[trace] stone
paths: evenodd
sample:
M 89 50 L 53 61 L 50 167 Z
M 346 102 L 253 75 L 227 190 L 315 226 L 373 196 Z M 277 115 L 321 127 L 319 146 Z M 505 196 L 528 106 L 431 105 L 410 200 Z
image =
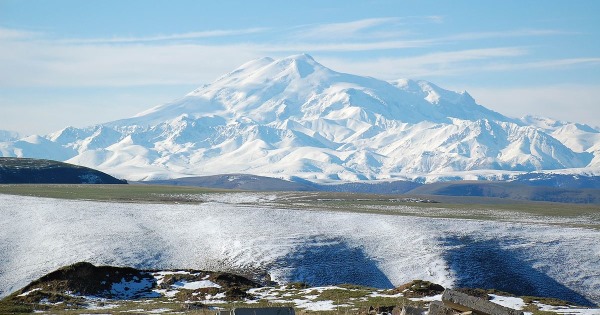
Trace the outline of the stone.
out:
M 441 302 L 437 301 L 434 301 L 430 303 L 429 307 L 429 311 L 428 315 L 455 315 L 459 313 L 455 311 L 455 310 L 445 305 Z
M 473 314 L 484 315 L 523 315 L 522 311 L 517 310 L 502 306 L 486 300 L 468 295 L 464 293 L 448 289 L 443 292 L 442 301 L 446 306 L 461 312 L 467 312 L 471 311 Z
M 422 315 L 422 311 L 420 308 L 404 305 L 401 310 L 400 315 Z

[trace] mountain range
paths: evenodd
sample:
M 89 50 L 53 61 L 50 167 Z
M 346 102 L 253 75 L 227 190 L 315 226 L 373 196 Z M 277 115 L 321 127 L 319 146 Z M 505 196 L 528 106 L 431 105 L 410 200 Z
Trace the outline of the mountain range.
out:
M 133 117 L 83 128 L 69 127 L 47 135 L 37 135 L 0 142 L 0 155 L 10 157 L 26 157 L 52 159 L 95 168 L 117 177 L 132 180 L 156 180 L 189 176 L 241 173 L 281 178 L 327 182 L 404 179 L 427 181 L 458 179 L 506 179 L 529 171 L 571 174 L 600 174 L 600 131 L 587 125 L 531 116 L 518 119 L 505 116 L 480 105 L 466 92 L 455 92 L 443 89 L 430 82 L 404 79 L 389 81 L 337 72 L 322 65 L 305 53 L 276 60 L 268 58 L 254 60 L 172 102 L 149 109 Z

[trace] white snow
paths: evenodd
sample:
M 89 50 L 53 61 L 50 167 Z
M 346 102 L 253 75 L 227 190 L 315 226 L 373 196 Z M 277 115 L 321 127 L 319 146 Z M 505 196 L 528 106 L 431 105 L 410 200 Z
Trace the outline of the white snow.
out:
M 181 289 L 196 290 L 202 288 L 221 288 L 221 286 L 220 285 L 208 280 L 203 280 L 199 281 L 191 281 L 193 282 L 182 281 L 176 282 L 171 286 L 177 289 Z
M 338 306 L 333 303 L 335 302 L 330 300 L 322 301 L 299 300 L 294 300 L 294 302 L 298 308 L 302 308 L 308 311 L 330 311 L 335 310 Z
M 428 296 L 420 298 L 410 298 L 410 300 L 415 301 L 431 302 L 432 301 L 441 301 L 442 295 L 443 294 L 438 294 L 440 295 Z
M 22 287 L 31 281 L 59 267 L 81 261 L 104 265 L 125 265 L 142 268 L 161 269 L 237 270 L 251 268 L 267 270 L 275 281 L 332 281 L 322 285 L 360 280 L 365 284 L 387 287 L 403 284 L 415 279 L 425 279 L 451 288 L 459 279 L 483 272 L 494 273 L 496 268 L 483 270 L 475 269 L 459 275 L 449 259 L 464 259 L 477 250 L 493 254 L 511 264 L 508 269 L 534 285 L 563 287 L 596 303 L 600 301 L 600 279 L 597 268 L 600 264 L 600 230 L 513 222 L 484 221 L 321 211 L 317 209 L 295 210 L 238 205 L 215 202 L 193 205 L 164 205 L 79 201 L 0 195 L 0 288 L 0 295 L 4 296 Z
M 515 297 L 509 297 L 492 294 L 489 294 L 491 298 L 491 302 L 507 307 L 519 310 L 523 309 L 525 305 L 523 299 Z
M 20 297 L 24 297 L 29 295 L 30 293 L 41 290 L 41 288 L 35 288 L 31 290 L 18 295 L 16 296 Z
M 600 133 L 589 126 L 531 117 L 519 120 L 506 117 L 477 104 L 467 92 L 455 92 L 446 90 L 426 81 L 401 80 L 390 82 L 335 72 L 320 64 L 308 55 L 296 55 L 276 60 L 264 58 L 250 62 L 177 100 L 145 111 L 131 118 L 84 128 L 69 127 L 46 136 L 34 136 L 0 143 L 0 155 L 50 158 L 99 169 L 117 177 L 132 180 L 160 179 L 193 175 L 244 173 L 277 177 L 294 176 L 312 180 L 356 181 L 420 176 L 436 180 L 451 172 L 458 172 L 461 179 L 473 174 L 461 173 L 467 171 L 500 172 L 592 168 L 600 171 Z
M 111 287 L 110 293 L 114 296 L 124 299 L 128 299 L 139 296 L 140 292 L 145 292 L 153 286 L 153 282 L 147 279 L 135 279 L 128 281 L 123 278 L 120 283 L 113 283 Z
M 569 308 L 556 308 L 551 310 L 554 312 L 558 314 L 573 315 L 599 315 L 600 313 L 600 309 L 595 308 L 597 309 Z

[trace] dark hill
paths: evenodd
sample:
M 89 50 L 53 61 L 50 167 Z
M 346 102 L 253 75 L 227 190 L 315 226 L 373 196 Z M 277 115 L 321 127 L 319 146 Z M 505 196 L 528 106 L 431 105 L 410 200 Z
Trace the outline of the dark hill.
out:
M 126 184 L 127 182 L 113 177 L 105 173 L 89 168 L 56 161 L 40 159 L 20 158 L 0 157 L 0 184 Z
M 503 198 L 515 200 L 540 201 L 568 203 L 600 204 L 600 189 L 589 189 L 563 188 L 544 186 L 533 186 L 518 182 L 466 181 L 454 181 L 450 182 L 441 182 L 424 185 L 410 191 L 409 194 L 414 195 L 431 195 L 454 196 L 477 197 L 486 197 Z
M 415 182 L 403 181 L 381 182 L 363 183 L 359 182 L 336 184 L 319 184 L 295 177 L 290 181 L 276 178 L 246 174 L 225 174 L 220 175 L 189 177 L 165 180 L 158 180 L 138 182 L 144 184 L 187 186 L 192 186 L 225 189 L 234 189 L 254 191 L 316 191 L 341 192 L 383 194 L 402 194 L 422 185 Z
M 600 189 L 600 176 L 581 175 L 573 174 L 565 174 L 539 173 L 533 172 L 519 175 L 514 178 L 513 182 L 517 182 L 529 186 L 540 186 L 561 188 L 570 189 Z
M 32 282 L 25 287 L 0 300 L 0 314 L 31 313 L 35 310 L 45 310 L 56 311 L 62 308 L 75 309 L 89 306 L 90 301 L 86 298 L 97 298 L 117 300 L 127 300 L 157 298 L 162 296 L 157 290 L 171 288 L 186 282 L 203 281 L 209 281 L 219 284 L 218 288 L 201 288 L 183 290 L 182 294 L 175 296 L 179 299 L 194 299 L 194 295 L 200 295 L 196 300 L 202 300 L 206 294 L 223 294 L 225 301 L 233 301 L 242 300 L 249 297 L 247 289 L 262 287 L 260 283 L 243 276 L 224 272 L 215 272 L 189 269 L 185 270 L 142 270 L 128 267 L 96 266 L 87 262 L 79 262 L 51 272 Z
M 184 186 L 191 186 L 226 189 L 234 189 L 254 191 L 314 191 L 319 190 L 312 186 L 302 183 L 293 182 L 275 178 L 246 174 L 225 174 L 223 175 L 204 176 L 192 177 L 188 177 L 166 180 L 158 180 L 139 182 L 145 184 L 169 185 Z

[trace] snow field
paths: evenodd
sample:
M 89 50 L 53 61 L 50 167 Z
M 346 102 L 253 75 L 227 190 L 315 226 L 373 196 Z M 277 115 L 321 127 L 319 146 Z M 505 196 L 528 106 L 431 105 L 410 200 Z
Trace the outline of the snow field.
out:
M 196 205 L 139 204 L 79 201 L 0 195 L 0 296 L 4 296 L 24 286 L 32 280 L 60 267 L 80 261 L 87 261 L 98 264 L 154 269 L 257 270 L 268 272 L 275 281 L 306 281 L 314 285 L 328 285 L 349 282 L 383 288 L 396 286 L 417 279 L 425 279 L 449 287 L 477 282 L 480 275 L 487 284 L 511 285 L 495 279 L 517 277 L 514 281 L 548 289 L 540 293 L 564 294 L 596 303 L 600 302 L 600 231 L 551 225 L 369 214 L 251 207 L 214 201 Z M 492 257 L 496 265 L 477 264 L 468 258 Z M 228 201 L 256 200 L 249 195 Z
M 320 64 L 308 55 L 296 55 L 276 60 L 264 58 L 250 62 L 177 100 L 145 111 L 134 117 L 82 128 L 68 127 L 51 134 L 17 139 L 0 131 L 0 156 L 47 158 L 90 167 L 127 180 L 145 180 L 231 173 L 246 173 L 272 177 L 293 176 L 316 181 L 348 181 L 422 177 L 430 181 L 449 179 L 455 172 L 462 178 L 492 178 L 517 172 L 546 170 L 583 173 L 600 171 L 600 131 L 589 126 L 537 117 L 510 118 L 481 106 L 466 92 L 452 92 L 425 81 L 401 80 L 392 82 L 336 72 Z

